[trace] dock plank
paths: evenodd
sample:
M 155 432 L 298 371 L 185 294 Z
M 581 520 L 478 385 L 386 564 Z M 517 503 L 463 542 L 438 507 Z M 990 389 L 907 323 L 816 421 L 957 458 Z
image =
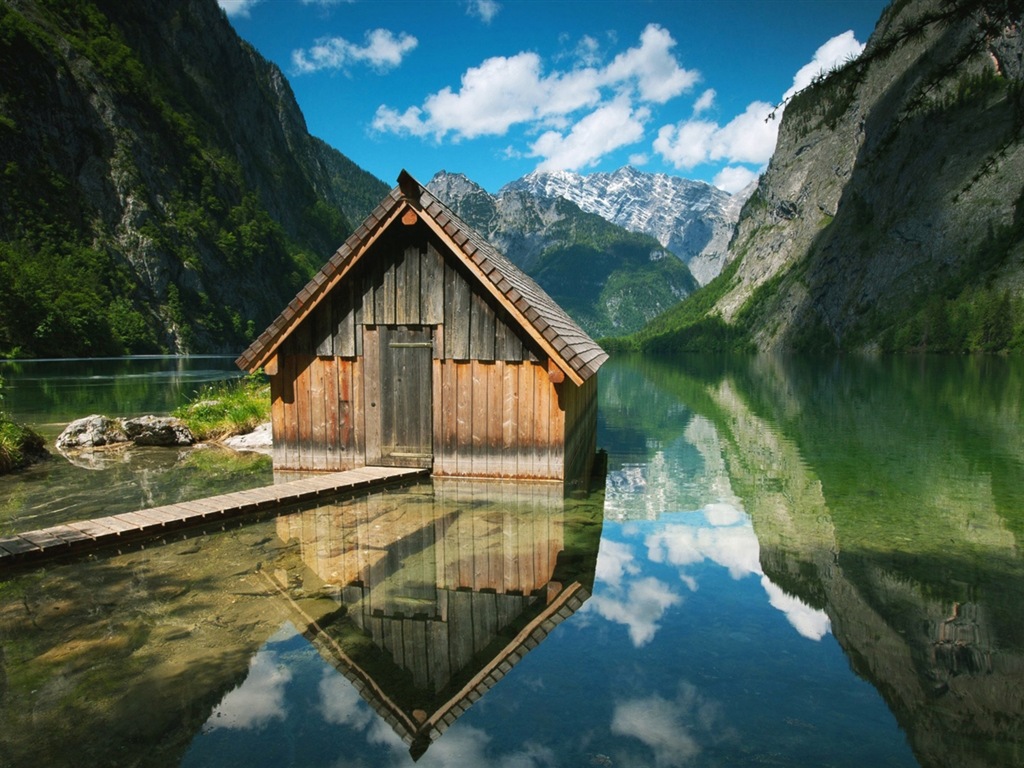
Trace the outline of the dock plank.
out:
M 185 526 L 199 524 L 219 516 L 239 516 L 257 511 L 354 491 L 364 491 L 383 485 L 428 475 L 430 470 L 418 468 L 384 467 L 363 467 L 358 469 L 329 473 L 283 483 L 166 505 L 147 508 L 89 520 L 78 521 L 33 531 L 23 532 L 0 539 L 0 565 L 32 559 L 93 545 L 99 546 L 126 537 L 158 534 L 169 526 Z
M 0 540 L 0 549 L 11 555 L 19 555 L 34 551 L 40 551 L 40 547 L 28 540 L 20 536 L 16 536 Z

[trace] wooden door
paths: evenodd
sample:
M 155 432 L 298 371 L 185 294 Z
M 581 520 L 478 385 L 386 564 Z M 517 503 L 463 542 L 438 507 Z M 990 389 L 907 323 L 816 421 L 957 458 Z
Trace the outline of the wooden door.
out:
M 392 466 L 431 467 L 433 460 L 432 433 L 432 385 L 433 335 L 432 328 L 423 326 L 377 326 L 379 371 L 379 403 L 378 414 L 380 422 L 379 463 Z

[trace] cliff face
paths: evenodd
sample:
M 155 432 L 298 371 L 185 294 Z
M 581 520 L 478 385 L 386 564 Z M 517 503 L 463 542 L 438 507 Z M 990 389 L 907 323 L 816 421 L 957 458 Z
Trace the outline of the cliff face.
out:
M 705 318 L 719 318 L 761 348 L 996 350 L 1024 345 L 1024 144 L 1024 83 L 1022 79 L 1022 3 L 1017 0 L 898 0 L 885 11 L 863 55 L 794 97 L 783 112 L 777 149 L 753 196 L 744 208 L 730 249 L 731 268 L 715 288 L 713 306 Z
M 387 187 L 309 133 L 283 73 L 238 38 L 214 0 L 55 3 L 44 0 L 9 0 L 0 11 L 0 164 L 6 191 L 0 203 L 0 298 L 7 310 L 0 319 L 0 352 L 58 356 L 131 352 L 236 350 L 277 312 L 386 191 Z

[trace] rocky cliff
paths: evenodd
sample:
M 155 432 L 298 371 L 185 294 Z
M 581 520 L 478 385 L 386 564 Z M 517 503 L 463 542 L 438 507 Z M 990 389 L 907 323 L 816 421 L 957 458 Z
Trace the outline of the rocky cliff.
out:
M 1024 4 L 1017 0 L 899 0 L 886 9 L 863 54 L 796 95 L 784 109 L 776 151 L 752 198 L 745 204 L 730 250 L 730 265 L 699 301 L 663 320 L 647 334 L 646 344 L 666 349 L 691 347 L 695 340 L 729 346 L 815 350 L 1004 350 L 1024 347 L 1024 93 L 1021 27 Z
M 632 333 L 699 287 L 684 263 L 651 236 L 631 232 L 558 196 L 537 195 L 518 185 L 508 185 L 494 197 L 463 175 L 440 172 L 429 182 L 428 188 L 542 286 L 588 333 L 597 337 Z
M 7 0 L 0 9 L 0 165 L 5 179 L 0 215 L 0 353 L 65 356 L 131 352 L 236 350 L 278 312 L 388 188 L 309 133 L 284 75 L 237 36 L 214 0 L 57 3 L 44 0 Z

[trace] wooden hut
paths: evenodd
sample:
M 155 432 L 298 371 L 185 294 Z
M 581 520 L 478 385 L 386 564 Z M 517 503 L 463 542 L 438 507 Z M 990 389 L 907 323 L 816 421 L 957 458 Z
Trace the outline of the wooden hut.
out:
M 261 368 L 270 376 L 275 468 L 294 470 L 341 470 L 373 465 L 428 467 L 436 476 L 495 477 L 573 481 L 588 476 L 596 448 L 597 370 L 608 356 L 541 288 L 403 170 L 394 188 L 260 337 L 236 361 L 249 373 Z

